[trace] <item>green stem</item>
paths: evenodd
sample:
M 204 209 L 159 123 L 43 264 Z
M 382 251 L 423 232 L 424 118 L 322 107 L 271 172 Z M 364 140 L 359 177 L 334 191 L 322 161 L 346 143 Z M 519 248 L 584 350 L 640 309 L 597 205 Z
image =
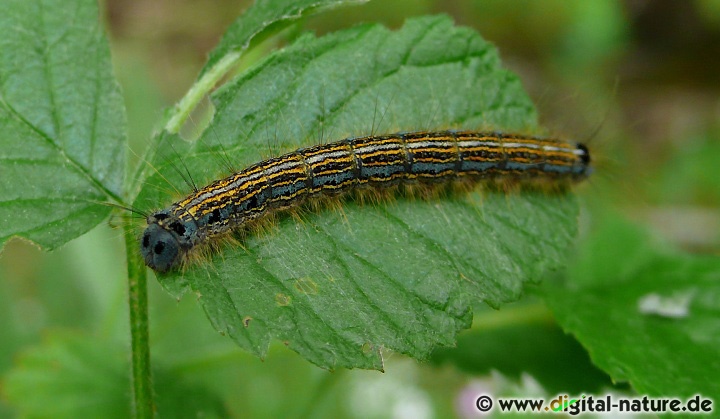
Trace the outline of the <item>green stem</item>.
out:
M 484 312 L 475 316 L 474 317 L 471 329 L 476 330 L 488 330 L 501 329 L 509 326 L 523 324 L 548 324 L 554 322 L 552 313 L 542 302 L 528 304 L 515 306 L 505 307 L 501 310 Z
M 177 133 L 192 111 L 202 99 L 206 95 L 212 90 L 215 86 L 227 73 L 232 68 L 238 63 L 241 57 L 241 51 L 229 53 L 220 60 L 195 83 L 184 97 L 178 102 L 173 110 L 172 115 L 165 127 L 165 130 L 171 133 Z
M 149 343 L 148 320 L 147 270 L 141 258 L 139 244 L 132 227 L 130 216 L 126 216 L 124 222 L 124 229 L 128 266 L 128 280 L 131 342 L 132 374 L 134 413 L 136 418 L 152 418 L 154 414 L 154 406 L 152 390 Z

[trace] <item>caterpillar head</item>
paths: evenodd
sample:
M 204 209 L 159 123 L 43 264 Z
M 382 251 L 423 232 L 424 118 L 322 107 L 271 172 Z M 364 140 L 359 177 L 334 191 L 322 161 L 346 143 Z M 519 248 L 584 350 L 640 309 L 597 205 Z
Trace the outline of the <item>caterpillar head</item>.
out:
M 154 213 L 147 217 L 147 226 L 141 238 L 141 252 L 147 266 L 158 272 L 164 273 L 177 268 L 181 265 L 186 255 L 192 247 L 192 236 L 197 226 L 192 222 L 184 221 L 173 215 L 171 210 L 163 210 Z

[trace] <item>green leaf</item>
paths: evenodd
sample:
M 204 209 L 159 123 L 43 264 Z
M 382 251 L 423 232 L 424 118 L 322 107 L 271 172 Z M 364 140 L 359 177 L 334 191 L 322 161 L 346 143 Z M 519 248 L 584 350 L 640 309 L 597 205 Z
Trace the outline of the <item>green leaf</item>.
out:
M 78 418 L 83 417 L 124 418 L 131 417 L 131 398 L 128 372 L 129 368 L 125 345 L 84 335 L 54 332 L 44 343 L 21 354 L 17 366 L 4 377 L 4 393 L 10 404 L 26 417 Z M 206 388 L 184 380 L 182 375 L 156 367 L 154 378 L 157 395 L 157 411 L 163 417 L 186 417 L 189 413 L 193 416 L 226 417 L 227 413 L 221 401 Z
M 258 0 L 229 27 L 218 46 L 211 52 L 208 61 L 199 74 L 197 82 L 176 106 L 166 126 L 169 132 L 176 133 L 202 97 L 210 91 L 233 67 L 237 65 L 244 51 L 250 47 L 251 42 L 256 42 L 275 31 L 282 29 L 304 16 L 312 14 L 321 10 L 340 6 L 345 4 L 362 3 L 369 0 Z
M 8 0 L 3 2 L 0 18 L 0 127 L 0 171 L 2 178 L 0 185 L 0 246 L 12 236 L 25 237 L 50 250 L 88 231 L 106 217 L 111 208 L 96 203 L 109 200 L 120 202 L 125 168 L 125 119 L 122 98 L 111 71 L 108 45 L 98 21 L 97 1 L 91 0 L 58 0 L 40 1 Z
M 592 364 L 586 351 L 575 339 L 565 334 L 553 320 L 546 307 L 536 304 L 505 307 L 497 312 L 489 311 L 477 314 L 471 331 L 461 334 L 458 340 L 457 348 L 448 349 L 442 348 L 433 353 L 432 361 L 436 363 L 451 363 L 460 369 L 474 375 L 487 375 L 496 370 L 505 376 L 519 380 L 523 374 L 531 374 L 550 394 L 596 392 L 612 386 L 608 376 Z
M 265 233 L 249 235 L 241 247 L 228 247 L 208 261 L 184 273 L 159 277 L 164 286 L 176 294 L 190 287 L 197 293 L 214 327 L 232 337 L 241 346 L 263 357 L 270 339 L 279 338 L 312 362 L 327 368 L 342 366 L 381 369 L 383 347 L 424 359 L 436 345 L 453 345 L 456 332 L 471 325 L 471 301 L 485 301 L 494 306 L 519 298 L 524 282 L 537 280 L 543 272 L 560 267 L 576 228 L 577 205 L 573 196 L 526 192 L 508 195 L 475 191 L 434 200 L 403 198 L 392 202 L 364 204 L 347 200 L 341 209 L 302 213 L 302 223 L 285 216 Z M 396 33 L 377 25 L 364 25 L 320 38 L 305 36 L 225 86 L 212 97 L 217 110 L 212 124 L 194 145 L 173 147 L 183 160 L 153 165 L 161 172 L 150 178 L 135 203 L 140 209 L 164 207 L 179 196 L 168 192 L 182 183 L 177 168 L 186 167 L 198 183 L 207 183 L 217 176 L 224 157 L 241 167 L 267 157 L 270 149 L 277 152 L 350 136 L 408 130 L 454 128 L 535 131 L 535 111 L 516 77 L 502 68 L 496 50 L 470 29 L 454 27 L 449 18 L 441 16 L 411 19 Z M 174 136 L 165 136 L 167 143 L 178 139 Z
M 720 184 L 717 180 L 720 176 L 720 167 L 716 164 L 720 156 L 720 145 L 717 140 L 719 133 L 716 131 L 700 137 L 689 140 L 673 154 L 671 160 L 663 165 L 660 173 L 647 183 L 653 200 L 663 203 L 688 206 L 692 204 L 712 210 L 720 206 Z
M 262 33 L 272 28 L 276 28 L 281 25 L 285 26 L 305 15 L 324 9 L 340 6 L 344 4 L 361 3 L 369 0 L 258 0 L 229 27 L 220 42 L 210 54 L 208 60 L 200 74 L 199 78 L 230 53 L 241 52 L 246 49 L 255 38 Z
M 128 373 L 127 356 L 123 351 L 123 345 L 101 345 L 99 341 L 75 335 L 53 335 L 41 346 L 28 350 L 20 356 L 17 366 L 4 377 L 3 384 L 5 395 L 9 402 L 25 415 L 39 417 L 129 417 L 131 404 L 129 390 L 130 386 Z
M 597 235 L 583 248 L 577 265 L 572 268 L 565 281 L 544 284 L 546 299 L 563 328 L 576 336 L 589 352 L 594 363 L 610 374 L 615 381 L 628 382 L 641 394 L 685 397 L 700 393 L 707 397 L 720 398 L 720 364 L 717 357 L 720 338 L 717 319 L 720 314 L 720 258 L 693 256 L 657 249 L 638 228 L 621 221 L 614 220 L 606 223 Z

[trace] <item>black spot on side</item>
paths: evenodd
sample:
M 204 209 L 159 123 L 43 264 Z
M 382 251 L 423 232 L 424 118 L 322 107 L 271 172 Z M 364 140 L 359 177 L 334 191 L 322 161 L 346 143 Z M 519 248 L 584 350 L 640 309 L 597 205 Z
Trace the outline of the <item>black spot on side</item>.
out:
M 221 221 L 221 214 L 219 209 L 214 209 L 216 210 L 213 210 L 208 219 L 208 223 L 213 224 L 218 222 Z
M 184 225 L 182 223 L 178 222 L 173 222 L 170 226 L 169 225 L 170 229 L 176 233 L 181 236 L 185 234 L 186 230 Z

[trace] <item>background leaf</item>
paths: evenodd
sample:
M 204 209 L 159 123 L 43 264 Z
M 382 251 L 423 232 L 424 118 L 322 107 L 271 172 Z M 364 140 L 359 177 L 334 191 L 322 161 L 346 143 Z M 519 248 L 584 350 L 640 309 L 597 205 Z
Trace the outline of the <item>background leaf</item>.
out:
M 641 394 L 684 397 L 698 394 L 718 400 L 720 396 L 718 350 L 720 336 L 717 319 L 720 312 L 720 259 L 713 257 L 690 256 L 663 250 L 646 238 L 640 229 L 615 218 L 606 222 L 595 237 L 583 248 L 578 263 L 571 269 L 566 281 L 544 283 L 545 297 L 562 327 L 575 336 L 589 352 L 594 363 L 607 372 L 615 381 L 628 382 Z
M 521 381 L 523 374 L 528 374 L 538 381 L 550 395 L 565 393 L 575 394 L 588 393 L 597 393 L 613 386 L 609 376 L 592 364 L 586 351 L 575 339 L 564 333 L 554 321 L 548 309 L 541 304 L 528 304 L 524 301 L 506 306 L 499 312 L 488 311 L 476 313 L 472 329 L 459 337 L 456 348 L 441 348 L 433 353 L 432 359 L 433 363 L 451 363 L 467 373 L 480 376 L 489 375 L 494 371 Z M 572 366 L 572 368 L 559 368 L 558 365 Z
M 127 372 L 129 368 L 121 346 L 99 345 L 98 339 L 85 339 L 76 335 L 64 335 L 57 334 L 45 342 L 43 346 L 27 350 L 20 358 L 17 366 L 4 378 L 4 395 L 30 416 L 76 417 L 98 417 L 108 414 L 118 418 L 130 416 L 131 404 L 129 394 L 130 384 Z
M 26 415 L 32 417 L 87 417 L 126 418 L 131 416 L 130 379 L 127 372 L 130 368 L 122 345 L 93 336 L 54 332 L 42 345 L 29 349 L 21 355 L 18 365 L 4 378 L 4 392 L 6 397 Z M 186 417 L 190 411 L 193 416 L 226 417 L 227 413 L 221 401 L 204 387 L 187 382 L 174 373 L 156 367 L 154 374 L 157 402 L 157 410 L 160 415 L 170 417 Z
M 276 337 L 313 362 L 327 368 L 338 366 L 382 369 L 382 347 L 424 359 L 436 345 L 453 345 L 456 332 L 471 324 L 471 301 L 485 301 L 494 306 L 519 298 L 523 282 L 536 280 L 542 272 L 561 266 L 563 254 L 575 232 L 577 209 L 573 196 L 534 193 L 505 195 L 473 193 L 436 200 L 404 199 L 379 205 L 347 202 L 341 210 L 302 214 L 302 223 L 285 217 L 265 234 L 249 236 L 243 247 L 229 248 L 186 273 L 159 278 L 170 291 L 179 293 L 189 285 L 198 295 L 215 328 L 230 335 L 241 346 L 263 356 L 270 338 Z M 224 156 L 241 166 L 268 156 L 268 145 L 275 152 L 328 140 L 377 132 L 458 127 L 528 131 L 535 127 L 535 111 L 515 76 L 502 69 L 495 49 L 470 29 L 454 27 L 449 18 L 440 16 L 410 20 L 396 33 L 377 25 L 361 26 L 320 38 L 304 36 L 291 46 L 272 55 L 213 96 L 217 112 L 210 127 L 188 152 L 178 152 L 198 183 L 209 182 Z M 157 208 L 177 197 L 167 191 L 180 184 L 180 177 L 170 166 L 157 163 L 160 173 L 151 178 L 135 203 L 140 208 Z
M 94 202 L 111 200 L 120 202 L 125 168 L 125 119 L 122 98 L 111 71 L 108 45 L 98 21 L 97 2 L 90 0 L 59 0 L 37 1 L 9 0 L 3 2 L 0 18 L 0 130 L 0 196 L 0 245 L 15 234 L 27 238 L 48 249 L 52 249 L 90 230 L 109 214 L 110 209 Z
M 349 3 L 361 3 L 368 0 L 259 0 L 246 10 L 227 30 L 217 47 L 211 52 L 207 62 L 203 67 L 196 82 L 178 103 L 169 115 L 165 130 L 176 134 L 202 98 L 206 95 L 234 68 L 238 65 L 240 58 L 245 50 L 250 47 L 251 42 L 258 42 L 275 30 L 280 30 L 305 15 L 309 15 L 321 9 L 326 9 Z M 141 179 L 146 176 L 143 172 L 135 178 Z M 154 143 L 150 150 L 154 152 Z M 156 140 L 163 137 L 156 135 Z
M 276 28 L 283 24 L 287 25 L 306 14 L 327 8 L 340 6 L 344 4 L 361 3 L 369 0 L 258 0 L 228 28 L 220 42 L 211 53 L 206 64 L 200 74 L 199 79 L 224 57 L 233 52 L 239 52 L 248 48 L 250 42 L 255 40 L 257 36 L 271 28 Z

